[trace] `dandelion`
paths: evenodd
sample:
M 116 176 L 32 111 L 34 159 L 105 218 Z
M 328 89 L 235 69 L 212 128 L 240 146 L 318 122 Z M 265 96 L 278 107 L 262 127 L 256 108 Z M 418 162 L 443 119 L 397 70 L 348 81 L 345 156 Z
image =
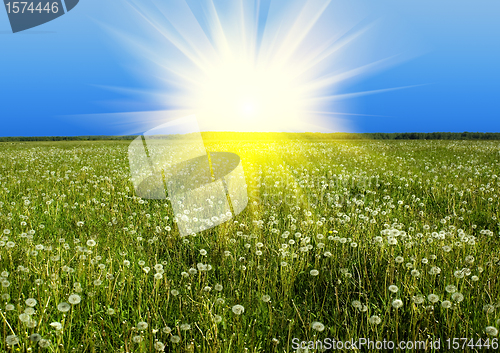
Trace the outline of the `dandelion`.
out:
M 25 302 L 27 306 L 32 307 L 34 307 L 37 303 L 36 299 L 32 298 L 27 298 Z
M 398 288 L 396 285 L 390 285 L 388 288 L 390 292 L 395 293 L 397 293 L 399 289 Z
M 27 313 L 23 313 L 19 315 L 19 320 L 24 323 L 26 323 L 30 321 L 30 317 Z
M 53 322 L 49 324 L 51 325 L 49 326 L 51 326 L 58 331 L 60 331 L 62 328 L 62 324 L 58 322 Z
M 11 311 L 15 309 L 15 306 L 12 304 L 8 304 L 5 306 L 5 310 L 7 311 Z
M 69 311 L 71 307 L 68 303 L 64 302 L 62 302 L 58 304 L 57 309 L 62 312 L 67 312 Z
M 450 301 L 446 300 L 444 301 L 442 301 L 441 306 L 446 309 L 449 309 L 452 305 L 452 303 Z
M 352 301 L 352 306 L 358 309 L 361 309 L 362 307 L 362 303 L 360 301 L 356 300 Z
M 164 276 L 160 273 L 156 273 L 154 276 L 155 279 L 158 280 L 162 279 L 163 277 Z
M 392 303 L 392 306 L 396 309 L 397 309 L 403 306 L 403 302 L 399 299 L 395 299 Z
M 154 343 L 154 349 L 157 351 L 164 351 L 165 347 L 165 346 L 162 342 L 158 341 Z
M 240 314 L 244 313 L 244 309 L 245 310 L 243 306 L 241 305 L 234 305 L 232 308 L 233 313 L 237 315 L 242 315 Z
M 146 330 L 148 326 L 148 323 L 141 321 L 142 322 L 138 322 L 137 327 L 137 329 L 143 331 L 141 330 Z
M 173 336 L 172 336 L 170 340 L 171 340 L 171 342 L 175 344 L 180 342 L 181 340 L 181 338 L 179 336 L 175 335 Z
M 191 329 L 191 328 L 190 324 L 184 323 L 186 324 L 181 324 L 180 327 L 181 330 L 186 331 Z
M 322 332 L 325 328 L 325 326 L 320 322 L 316 321 L 311 323 L 311 328 L 319 332 Z
M 315 269 L 314 269 L 310 271 L 310 275 L 312 276 L 316 276 L 319 275 L 319 271 Z
M 445 290 L 449 293 L 453 293 L 457 291 L 457 290 L 456 286 L 452 285 L 447 285 L 445 288 Z
M 7 345 L 11 346 L 16 345 L 19 343 L 19 340 L 17 336 L 15 335 L 9 335 L 6 337 L 6 341 Z
M 50 346 L 50 341 L 46 339 L 41 339 L 38 344 L 42 348 L 46 348 Z
M 391 245 L 397 245 L 398 242 L 396 238 L 392 238 L 392 237 L 388 239 L 388 244 Z
M 214 287 L 215 290 L 218 291 L 222 291 L 223 287 L 221 284 L 216 284 Z
M 441 273 L 441 268 L 440 268 L 436 266 L 432 267 L 429 271 L 430 274 L 432 275 L 436 275 Z
M 171 292 L 172 295 L 175 296 L 179 295 L 179 291 L 174 289 L 172 289 Z
M 459 302 L 463 301 L 464 297 L 463 294 L 459 293 L 460 292 L 456 292 L 452 294 L 452 299 L 457 302 Z
M 73 294 L 69 296 L 68 300 L 70 304 L 75 305 L 80 303 L 81 302 L 81 298 L 80 296 L 76 294 Z
M 90 239 L 86 242 L 87 246 L 92 247 L 93 247 L 97 244 L 96 243 L 93 239 Z
M 395 262 L 398 263 L 402 263 L 404 262 L 404 258 L 402 256 L 398 256 L 395 258 Z
M 415 277 L 419 277 L 420 275 L 420 271 L 416 269 L 414 269 L 411 271 L 411 275 Z
M 270 301 L 271 299 L 272 298 L 268 295 L 263 295 L 261 299 L 262 301 L 266 303 Z
M 30 307 L 27 307 L 24 311 L 25 314 L 29 315 L 33 315 L 35 312 L 34 308 Z
M 474 256 L 468 255 L 470 256 L 466 256 L 465 259 L 465 261 L 470 264 L 472 264 L 473 263 L 475 259 Z
M 487 326 L 485 329 L 486 334 L 490 335 L 491 336 L 495 336 L 495 338 L 498 334 L 498 332 L 497 328 L 496 328 L 492 326 Z
M 219 323 L 222 322 L 222 317 L 219 315 L 215 315 L 214 320 L 215 323 Z
M 139 335 L 137 335 L 133 337 L 133 342 L 138 343 L 142 342 L 143 341 L 143 337 Z
M 484 310 L 486 314 L 490 314 L 494 312 L 495 310 L 495 306 L 490 304 L 487 304 L 483 306 L 483 312 Z
M 201 249 L 200 252 L 200 253 L 202 256 L 206 256 L 207 255 L 207 251 L 205 249 Z
M 439 296 L 435 294 L 429 294 L 427 298 L 428 298 L 428 299 L 431 303 L 435 303 L 439 301 Z
M 167 326 L 163 328 L 162 331 L 166 334 L 170 334 L 172 331 L 173 330 L 169 327 Z
M 39 342 L 41 339 L 41 335 L 36 333 L 29 335 L 29 340 L 32 342 Z
M 115 314 L 115 310 L 112 308 L 108 308 L 107 310 L 107 314 L 109 315 L 113 315 Z
M 375 325 L 377 325 L 381 323 L 381 318 L 379 316 L 375 315 L 374 315 L 369 318 L 369 320 L 370 324 Z

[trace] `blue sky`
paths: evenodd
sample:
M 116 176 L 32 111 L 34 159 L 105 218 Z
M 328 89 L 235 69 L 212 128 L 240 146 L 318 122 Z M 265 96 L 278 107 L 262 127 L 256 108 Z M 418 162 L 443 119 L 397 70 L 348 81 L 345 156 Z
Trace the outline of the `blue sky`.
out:
M 399 64 L 345 83 L 341 88 L 341 94 L 406 86 L 415 87 L 353 98 L 346 103 L 346 112 L 359 115 L 346 115 L 352 131 L 365 132 L 500 131 L 500 115 L 498 103 L 500 92 L 500 2 L 495 0 L 470 1 L 450 0 L 361 0 L 357 3 L 370 20 L 378 20 L 382 28 L 366 50 L 378 51 L 394 44 L 395 48 L 413 48 L 415 54 Z M 155 110 L 164 108 L 146 92 L 158 92 L 158 82 L 142 79 L 137 74 L 145 63 L 123 47 L 110 32 L 110 28 L 128 33 L 137 39 L 147 42 L 151 33 L 139 26 L 135 29 L 130 9 L 124 1 L 82 0 L 71 12 L 47 24 L 16 34 L 11 33 L 6 11 L 0 9 L 0 136 L 113 135 L 126 133 L 119 125 L 101 124 L 95 119 L 85 119 L 90 114 L 97 114 Z M 348 3 L 352 0 L 332 2 L 342 12 L 341 2 Z

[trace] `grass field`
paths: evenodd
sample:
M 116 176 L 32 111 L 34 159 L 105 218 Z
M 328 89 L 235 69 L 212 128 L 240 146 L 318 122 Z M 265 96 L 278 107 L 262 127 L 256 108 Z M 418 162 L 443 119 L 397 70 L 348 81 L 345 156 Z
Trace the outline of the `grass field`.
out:
M 136 197 L 130 181 L 126 141 L 0 143 L 0 293 L 1 331 L 0 351 L 71 352 L 296 352 L 298 343 L 333 338 L 343 341 L 364 338 L 374 341 L 440 341 L 442 351 L 451 351 L 458 337 L 460 349 L 480 352 L 498 347 L 497 330 L 500 325 L 500 255 L 499 238 L 500 142 L 456 141 L 211 141 L 206 141 L 208 150 L 236 152 L 242 159 L 249 193 L 248 208 L 230 221 L 195 236 L 179 237 L 169 203 L 161 200 L 142 200 Z

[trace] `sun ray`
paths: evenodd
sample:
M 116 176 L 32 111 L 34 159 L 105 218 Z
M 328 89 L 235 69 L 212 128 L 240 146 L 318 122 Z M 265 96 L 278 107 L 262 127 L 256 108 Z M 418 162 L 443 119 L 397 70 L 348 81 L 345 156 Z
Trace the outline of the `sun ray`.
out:
M 166 3 L 148 0 L 144 1 L 130 0 L 134 14 L 149 33 L 157 33 L 157 38 L 142 40 L 117 31 L 113 31 L 125 45 L 154 66 L 145 65 L 143 79 L 153 79 L 165 87 L 151 96 L 157 105 L 196 115 L 203 129 L 218 131 L 297 131 L 313 126 L 319 131 L 344 129 L 347 124 L 336 118 L 336 102 L 369 94 L 381 93 L 415 86 L 398 87 L 342 94 L 342 82 L 362 77 L 396 63 L 397 54 L 384 52 L 371 56 L 361 56 L 363 39 L 376 28 L 374 23 L 366 23 L 362 14 L 339 22 L 330 20 L 333 4 L 331 0 L 311 1 L 292 0 L 286 3 L 282 1 L 241 0 L 230 3 L 208 0 L 192 3 L 182 0 Z M 317 113 L 327 111 L 333 114 Z

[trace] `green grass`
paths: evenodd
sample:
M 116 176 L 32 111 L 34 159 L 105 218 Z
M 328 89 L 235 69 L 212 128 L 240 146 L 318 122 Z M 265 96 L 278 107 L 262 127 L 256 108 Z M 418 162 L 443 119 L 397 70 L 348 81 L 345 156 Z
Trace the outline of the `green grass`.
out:
M 0 351 L 63 352 L 153 352 L 164 344 L 167 352 L 294 352 L 293 338 L 305 341 L 332 338 L 344 341 L 352 339 L 389 340 L 441 340 L 441 351 L 449 338 L 495 339 L 485 331 L 489 325 L 499 329 L 500 265 L 499 229 L 500 142 L 442 141 L 206 141 L 209 150 L 235 152 L 242 158 L 249 194 L 248 208 L 230 221 L 195 236 L 179 237 L 169 203 L 161 200 L 139 200 L 129 179 L 127 141 L 91 141 L 0 143 L 0 288 L 1 332 Z M 63 313 L 57 307 L 76 293 L 82 300 Z M 28 337 L 34 333 L 51 342 L 46 349 Z M 23 315 L 28 297 L 36 299 L 35 312 Z M 163 265 L 162 278 L 154 278 L 155 265 Z M 244 312 L 237 316 L 231 309 L 242 304 Z M 210 270 L 198 270 L 199 263 L 212 266 Z M 436 303 L 429 302 L 429 294 L 439 295 Z M 399 309 L 394 308 L 396 298 L 403 302 Z M 388 289 L 391 285 L 398 286 L 395 294 Z M 485 351 L 477 345 L 469 351 Z

